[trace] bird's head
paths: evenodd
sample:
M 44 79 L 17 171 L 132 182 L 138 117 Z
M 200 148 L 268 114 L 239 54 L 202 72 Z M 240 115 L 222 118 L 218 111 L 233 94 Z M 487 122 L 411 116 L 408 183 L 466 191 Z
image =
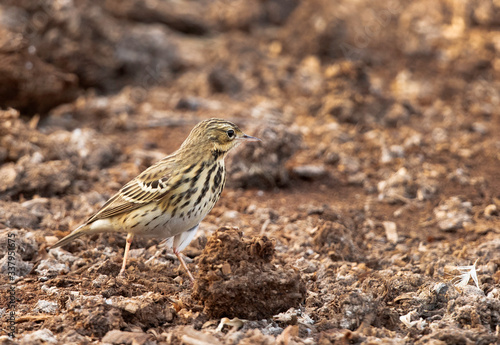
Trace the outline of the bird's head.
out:
M 201 122 L 195 126 L 181 147 L 195 150 L 199 150 L 200 153 L 209 151 L 213 155 L 215 159 L 223 158 L 226 153 L 243 141 L 260 141 L 260 139 L 244 134 L 235 124 L 227 120 L 212 118 Z

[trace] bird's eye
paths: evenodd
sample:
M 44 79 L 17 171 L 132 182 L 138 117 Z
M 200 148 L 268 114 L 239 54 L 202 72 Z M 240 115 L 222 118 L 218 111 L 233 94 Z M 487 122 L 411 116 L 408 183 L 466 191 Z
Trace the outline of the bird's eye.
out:
M 235 134 L 234 130 L 230 129 L 227 131 L 228 138 L 229 137 L 231 139 L 233 139 L 235 135 Z

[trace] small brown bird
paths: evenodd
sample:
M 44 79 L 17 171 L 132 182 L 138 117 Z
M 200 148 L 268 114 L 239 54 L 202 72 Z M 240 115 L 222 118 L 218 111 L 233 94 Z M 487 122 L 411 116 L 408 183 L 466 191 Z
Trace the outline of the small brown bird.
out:
M 168 238 L 173 237 L 173 251 L 193 282 L 194 279 L 180 253 L 191 241 L 196 233 L 200 223 L 216 204 L 224 187 L 226 176 L 224 158 L 229 151 L 243 141 L 258 141 L 261 140 L 244 134 L 234 123 L 221 119 L 208 119 L 197 124 L 177 151 L 161 160 L 144 171 L 128 183 L 106 202 L 100 210 L 89 218 L 86 222 L 55 244 L 50 248 L 60 247 L 83 235 L 104 232 L 122 232 L 127 234 L 125 251 L 120 276 L 125 271 L 128 254 L 134 235 L 141 235 L 149 237 Z

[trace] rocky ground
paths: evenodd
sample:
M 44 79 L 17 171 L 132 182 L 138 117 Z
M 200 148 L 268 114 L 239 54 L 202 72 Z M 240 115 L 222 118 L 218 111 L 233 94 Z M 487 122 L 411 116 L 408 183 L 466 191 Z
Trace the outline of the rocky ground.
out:
M 500 6 L 493 1 L 328 1 L 324 0 L 200 1 L 123 0 L 7 1 L 0 3 L 0 196 L 1 344 L 497 344 L 500 338 Z M 183 253 L 197 281 L 193 284 L 161 240 L 135 239 L 125 278 L 117 278 L 126 239 L 120 233 L 86 236 L 65 247 L 46 252 L 46 248 L 84 221 L 126 182 L 155 161 L 175 150 L 199 120 L 219 116 L 236 122 L 246 133 L 262 138 L 262 143 L 242 146 L 228 158 L 228 182 L 220 201 L 202 223 L 200 234 Z M 15 338 L 9 339 L 11 311 L 15 311 Z

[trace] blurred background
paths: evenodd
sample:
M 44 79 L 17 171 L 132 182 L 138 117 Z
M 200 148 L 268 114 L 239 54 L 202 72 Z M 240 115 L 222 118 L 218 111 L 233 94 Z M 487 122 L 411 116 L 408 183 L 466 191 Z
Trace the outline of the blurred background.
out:
M 453 111 L 484 117 L 494 115 L 497 99 L 495 80 L 499 69 L 497 28 L 500 23 L 499 9 L 494 1 L 355 1 L 165 1 L 13 1 L 3 0 L 1 6 L 1 79 L 0 100 L 2 107 L 13 107 L 25 114 L 61 114 L 61 104 L 74 104 L 79 96 L 89 100 L 94 96 L 127 94 L 128 115 L 142 112 L 139 105 L 150 102 L 154 110 L 172 111 L 210 109 L 226 98 L 237 104 L 249 102 L 244 108 L 262 103 L 262 97 L 282 109 L 288 106 L 298 115 L 331 116 L 342 122 L 365 122 L 398 123 L 441 102 L 453 107 Z M 402 107 L 409 114 L 400 119 L 389 110 Z M 226 114 L 234 114 L 233 106 L 227 105 Z
M 300 305 L 283 305 L 259 316 L 271 318 L 278 311 L 295 308 L 295 314 L 244 327 L 239 337 L 255 344 L 293 339 L 296 343 L 327 343 L 349 338 L 355 343 L 376 339 L 408 338 L 413 342 L 444 344 L 498 342 L 500 274 L 499 212 L 500 202 L 500 2 L 492 0 L 387 1 L 351 0 L 213 0 L 61 0 L 57 1 L 1 0 L 0 9 L 0 239 L 14 232 L 23 250 L 19 255 L 19 276 L 29 280 L 20 295 L 26 314 L 50 314 L 54 321 L 27 321 L 18 325 L 23 332 L 48 329 L 53 339 L 78 342 L 100 339 L 114 329 L 156 332 L 158 342 L 180 336 L 180 325 L 194 325 L 198 331 L 206 320 L 215 317 L 206 304 L 199 309 L 177 279 L 177 262 L 150 260 L 160 241 L 140 240 L 132 246 L 142 285 L 132 293 L 133 297 L 152 291 L 186 299 L 182 306 L 161 305 L 147 311 L 163 316 L 151 322 L 147 312 L 132 317 L 119 306 L 119 315 L 98 320 L 79 314 L 75 318 L 85 326 L 75 336 L 61 330 L 63 314 L 74 310 L 67 306 L 44 309 L 37 304 L 42 283 L 61 288 L 59 298 L 69 295 L 77 282 L 64 284 L 56 277 L 79 269 L 88 281 L 81 286 L 100 297 L 102 283 L 93 283 L 99 275 L 112 276 L 125 241 L 121 235 L 96 236 L 68 247 L 69 255 L 46 259 L 43 248 L 76 227 L 120 187 L 151 164 L 177 149 L 192 127 L 203 118 L 220 117 L 235 121 L 245 133 L 264 139 L 261 144 L 243 146 L 228 159 L 228 189 L 201 227 L 206 231 L 185 251 L 196 263 L 210 234 L 220 226 L 238 226 L 246 236 L 265 235 L 276 240 L 276 262 L 295 267 L 308 291 Z M 471 265 L 478 259 L 480 285 L 465 285 L 462 296 L 444 275 L 450 267 Z M 103 301 L 77 307 L 106 314 L 108 308 Z M 111 282 L 105 296 L 127 295 Z M 218 336 L 221 343 L 233 343 L 230 337 Z M 243 312 L 225 316 L 247 318 Z M 153 279 L 166 276 L 162 286 Z

